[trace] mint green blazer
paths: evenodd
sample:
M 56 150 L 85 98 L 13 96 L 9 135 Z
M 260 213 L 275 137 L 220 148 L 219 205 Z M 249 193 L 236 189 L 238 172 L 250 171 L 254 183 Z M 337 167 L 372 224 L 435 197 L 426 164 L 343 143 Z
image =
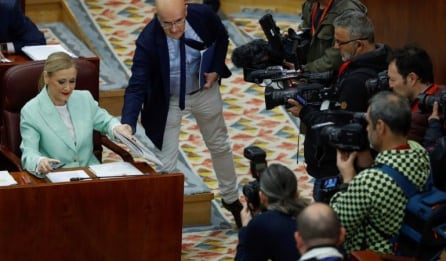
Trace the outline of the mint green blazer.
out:
M 74 128 L 76 140 L 73 139 L 61 118 L 55 106 L 49 97 L 45 87 L 38 95 L 26 103 L 21 111 L 20 130 L 22 139 L 20 147 L 22 154 L 21 160 L 23 168 L 35 174 L 38 161 L 40 157 L 45 157 L 57 159 L 66 164 L 64 167 L 72 167 L 87 166 L 100 163 L 93 153 L 93 129 L 113 137 L 112 129 L 116 126 L 120 124 L 119 120 L 110 115 L 107 111 L 99 107 L 89 91 L 74 90 L 67 103 L 68 108 Z

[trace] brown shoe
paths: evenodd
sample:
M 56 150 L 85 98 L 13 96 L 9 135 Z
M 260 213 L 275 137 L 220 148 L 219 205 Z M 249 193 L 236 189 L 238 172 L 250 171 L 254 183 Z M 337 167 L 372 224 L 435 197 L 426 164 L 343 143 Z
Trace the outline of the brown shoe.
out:
M 222 199 L 222 203 L 223 207 L 230 211 L 234 218 L 237 228 L 241 228 L 242 224 L 241 220 L 240 213 L 243 208 L 243 207 L 239 200 L 238 199 L 232 203 L 228 204 Z

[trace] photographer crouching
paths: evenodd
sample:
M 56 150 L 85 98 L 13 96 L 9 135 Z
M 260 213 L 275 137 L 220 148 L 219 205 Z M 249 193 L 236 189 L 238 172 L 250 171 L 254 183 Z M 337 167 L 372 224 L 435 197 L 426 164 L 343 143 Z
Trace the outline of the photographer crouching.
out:
M 295 244 L 294 233 L 296 230 L 296 216 L 303 210 L 306 205 L 303 199 L 299 198 L 297 189 L 298 185 L 296 175 L 288 168 L 279 164 L 271 164 L 260 174 L 259 181 L 259 187 L 260 209 L 264 210 L 254 215 L 249 208 L 247 202 L 242 202 L 244 207 L 241 212 L 242 226 L 239 232 L 239 242 L 237 246 L 237 253 L 234 260 L 281 260 L 285 261 L 290 260 L 296 261 L 300 256 Z
M 337 17 L 334 21 L 335 32 L 334 37 L 334 47 L 339 49 L 344 62 L 339 70 L 335 84 L 337 91 L 337 106 L 344 110 L 356 112 L 365 112 L 367 108 L 367 103 L 375 90 L 371 90 L 366 84 L 367 80 L 373 78 L 377 78 L 379 73 L 387 69 L 387 61 L 390 54 L 390 50 L 387 46 L 374 42 L 374 28 L 370 19 L 364 13 L 353 11 L 347 12 Z M 308 174 L 315 179 L 313 193 L 313 197 L 315 201 L 322 201 L 320 192 L 324 178 L 337 176 L 338 172 L 336 165 L 336 149 L 332 146 L 322 146 L 317 141 L 319 138 L 319 132 L 311 127 L 326 122 L 338 122 L 335 116 L 325 113 L 311 106 L 305 106 L 300 102 L 295 99 L 288 99 L 288 103 L 293 107 L 286 109 L 295 116 L 300 118 L 302 123 L 308 126 L 304 144 L 304 153 Z M 379 90 L 386 89 L 388 86 L 374 86 Z

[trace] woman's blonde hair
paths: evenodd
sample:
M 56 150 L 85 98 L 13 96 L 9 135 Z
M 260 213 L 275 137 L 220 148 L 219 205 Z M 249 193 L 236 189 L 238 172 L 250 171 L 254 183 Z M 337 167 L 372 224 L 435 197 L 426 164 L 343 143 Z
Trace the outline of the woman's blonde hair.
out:
M 39 79 L 38 87 L 39 91 L 41 91 L 45 85 L 44 78 L 45 71 L 47 73 L 48 77 L 51 77 L 53 73 L 57 72 L 58 71 L 68 69 L 74 67 L 77 69 L 76 64 L 76 60 L 66 53 L 64 52 L 57 52 L 50 54 L 45 62 L 44 66 L 43 71 Z

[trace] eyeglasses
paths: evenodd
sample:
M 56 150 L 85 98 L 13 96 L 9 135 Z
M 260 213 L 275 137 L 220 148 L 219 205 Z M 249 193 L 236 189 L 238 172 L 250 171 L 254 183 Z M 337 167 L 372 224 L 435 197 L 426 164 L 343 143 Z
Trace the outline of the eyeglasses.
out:
M 362 40 L 366 40 L 369 38 L 359 38 L 350 40 L 346 41 L 342 41 L 344 42 L 337 40 L 335 40 L 335 42 L 339 47 L 350 43 L 356 41 Z
M 161 26 L 165 29 L 170 29 L 174 27 L 175 26 L 180 26 L 185 24 L 186 20 L 185 18 L 182 18 L 175 21 L 171 22 L 160 21 Z

